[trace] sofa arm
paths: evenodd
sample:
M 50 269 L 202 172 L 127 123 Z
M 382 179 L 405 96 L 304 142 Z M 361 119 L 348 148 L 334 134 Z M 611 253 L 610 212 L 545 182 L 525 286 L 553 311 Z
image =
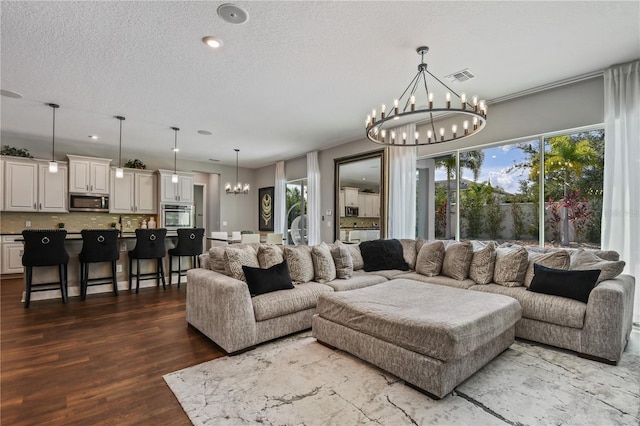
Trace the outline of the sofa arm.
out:
M 620 275 L 614 279 L 604 281 L 597 285 L 591 293 L 588 300 L 583 331 L 581 341 L 581 351 L 583 355 L 601 358 L 617 363 L 628 341 L 632 328 L 635 285 L 635 277 L 628 275 Z
M 187 322 L 202 332 L 228 353 L 235 352 L 255 345 L 256 337 L 256 325 L 252 302 L 246 283 L 227 276 L 217 272 L 200 268 L 187 271 L 187 284 L 186 316 Z

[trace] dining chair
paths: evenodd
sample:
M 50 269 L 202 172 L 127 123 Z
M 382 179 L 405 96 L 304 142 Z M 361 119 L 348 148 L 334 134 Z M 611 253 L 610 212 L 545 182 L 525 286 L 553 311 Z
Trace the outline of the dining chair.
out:
M 241 243 L 260 243 L 260 234 L 242 234 L 241 237 Z
M 242 235 L 240 231 L 232 231 L 231 240 L 233 242 L 240 242 L 242 238 L 241 235 Z
M 266 243 L 269 244 L 273 244 L 282 245 L 283 243 L 283 234 L 281 233 L 268 233 L 266 236 Z
M 214 231 L 212 232 L 211 233 L 211 246 L 224 246 L 228 245 L 229 241 L 229 237 L 227 232 L 225 231 Z

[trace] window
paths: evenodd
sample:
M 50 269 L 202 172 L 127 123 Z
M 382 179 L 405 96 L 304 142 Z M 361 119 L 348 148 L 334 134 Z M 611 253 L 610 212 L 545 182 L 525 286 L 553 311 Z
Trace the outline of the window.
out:
M 548 246 L 600 247 L 604 154 L 604 131 L 599 129 L 556 135 L 543 135 L 538 138 L 454 153 L 426 160 L 434 170 L 433 177 L 434 185 L 417 185 L 427 191 L 418 191 L 418 207 L 422 198 L 433 197 L 433 218 L 428 218 L 424 210 L 418 209 L 418 236 L 429 238 L 428 227 L 432 227 L 435 238 L 464 240 L 473 239 L 491 239 L 499 242 L 510 241 L 523 245 L 539 245 L 542 240 Z M 428 224 L 421 233 L 421 222 Z M 541 206 L 540 194 L 544 194 Z M 541 144 L 545 149 L 541 154 Z
M 288 234 L 287 239 L 288 244 L 293 245 L 307 245 L 306 209 L 307 191 L 307 178 L 303 179 L 287 182 L 286 187 L 286 209 Z

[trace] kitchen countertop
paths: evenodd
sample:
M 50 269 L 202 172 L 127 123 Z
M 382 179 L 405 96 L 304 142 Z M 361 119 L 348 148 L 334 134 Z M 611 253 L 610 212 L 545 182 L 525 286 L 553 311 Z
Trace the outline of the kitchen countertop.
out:
M 68 232 L 65 240 L 82 240 L 81 232 Z M 136 239 L 135 232 L 124 232 L 118 237 L 121 239 Z M 0 236 L 15 236 L 20 237 L 22 236 L 21 232 L 17 233 L 4 233 L 0 234 Z M 166 237 L 171 238 L 177 237 L 177 232 L 173 231 L 168 231 Z M 14 240 L 17 241 L 22 241 L 22 238 Z

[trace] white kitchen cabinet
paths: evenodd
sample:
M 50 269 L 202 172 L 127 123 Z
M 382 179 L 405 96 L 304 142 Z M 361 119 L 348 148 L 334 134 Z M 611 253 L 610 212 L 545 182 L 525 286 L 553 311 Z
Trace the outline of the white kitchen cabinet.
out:
M 345 200 L 345 206 L 351 207 L 355 207 L 359 206 L 358 189 L 359 188 L 346 187 L 344 188 Z
M 49 161 L 38 161 L 38 212 L 68 212 L 68 198 L 67 194 L 68 182 L 67 176 L 68 172 L 67 164 L 58 164 L 58 169 L 57 173 L 49 173 Z
M 16 242 L 15 239 L 23 237 L 20 235 L 13 236 L 2 236 L 2 264 L 0 269 L 0 273 L 5 274 L 23 273 L 22 259 L 23 249 L 23 242 Z
M 123 178 L 115 178 L 115 168 L 111 169 L 110 213 L 122 213 L 153 214 L 157 213 L 157 179 L 153 171 L 146 171 L 130 169 L 124 169 Z
M 49 173 L 49 161 L 15 158 L 4 160 L 5 173 L 4 184 L 4 210 L 9 211 L 36 212 L 67 212 L 67 174 L 68 170 L 66 164 L 58 163 L 58 173 Z
M 68 154 L 69 162 L 69 193 L 109 194 L 109 185 L 110 181 L 109 172 L 111 160 L 105 159 L 72 155 Z
M 380 217 L 379 206 L 379 194 L 367 193 L 359 193 L 359 217 Z
M 193 186 L 194 182 L 194 175 L 192 174 L 182 172 L 178 172 L 178 182 L 176 183 L 172 182 L 173 171 L 161 170 L 158 171 L 160 178 L 160 203 L 189 204 L 193 204 L 194 200 Z

